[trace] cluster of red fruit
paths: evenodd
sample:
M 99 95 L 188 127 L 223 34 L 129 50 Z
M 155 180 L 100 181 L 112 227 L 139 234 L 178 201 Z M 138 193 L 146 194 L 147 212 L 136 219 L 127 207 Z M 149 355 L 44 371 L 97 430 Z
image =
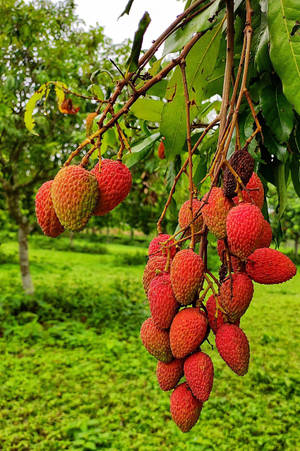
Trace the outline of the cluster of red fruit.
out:
M 113 209 L 126 198 L 131 188 L 132 182 L 131 174 L 128 168 L 119 160 L 102 159 L 100 167 L 98 162 L 91 172 L 80 166 L 71 165 L 63 167 L 59 171 L 54 179 L 44 183 L 39 189 L 36 195 L 36 212 L 37 220 L 45 235 L 52 237 L 56 237 L 62 233 L 65 229 L 72 231 L 79 231 L 83 229 L 92 215 L 99 216 L 103 216 Z
M 199 200 L 193 199 L 193 219 L 189 201 L 185 202 L 180 209 L 178 223 L 185 233 L 190 234 L 191 222 L 198 242 L 204 225 L 218 238 L 218 251 L 222 264 L 217 288 L 208 283 L 213 293 L 204 306 L 202 293 L 204 277 L 207 281 L 208 270 L 202 258 L 192 249 L 179 249 L 171 237 L 165 234 L 160 234 L 149 244 L 149 259 L 144 271 L 143 282 L 150 306 L 151 316 L 141 326 L 141 338 L 145 347 L 158 361 L 156 374 L 160 388 L 165 391 L 173 389 L 170 400 L 171 417 L 183 432 L 189 431 L 197 422 L 204 402 L 208 400 L 213 385 L 214 371 L 211 358 L 199 348 L 206 339 L 211 329 L 215 335 L 216 348 L 224 361 L 237 375 L 244 376 L 248 370 L 250 351 L 248 339 L 239 324 L 253 297 L 253 281 L 264 284 L 282 283 L 293 277 L 296 272 L 296 267 L 290 259 L 278 251 L 269 248 L 272 238 L 272 229 L 261 213 L 264 200 L 263 186 L 257 174 L 253 172 L 254 164 L 250 155 L 236 153 L 230 162 L 245 187 L 236 197 L 237 182 L 231 171 L 225 170 L 223 174 L 223 187 L 214 187 Z M 177 385 L 184 375 L 186 381 Z

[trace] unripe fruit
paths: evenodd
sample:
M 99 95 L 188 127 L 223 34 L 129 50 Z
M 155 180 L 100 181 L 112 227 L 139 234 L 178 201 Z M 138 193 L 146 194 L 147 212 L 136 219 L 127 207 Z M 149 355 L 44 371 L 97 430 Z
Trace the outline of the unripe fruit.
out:
M 199 308 L 185 308 L 176 314 L 171 325 L 170 332 L 170 344 L 172 352 L 175 358 L 183 358 L 196 350 L 206 337 L 207 327 L 207 319 L 203 311 L 200 311 Z
M 178 219 L 179 225 L 181 229 L 188 227 L 187 231 L 185 232 L 185 236 L 191 235 L 191 227 L 188 226 L 192 220 L 192 216 L 190 206 L 190 200 L 187 200 L 181 207 L 179 213 Z M 200 232 L 203 226 L 203 221 L 202 214 L 198 214 L 200 215 L 193 221 L 194 227 L 194 232 Z M 200 210 L 202 203 L 200 200 L 194 198 L 192 201 L 193 211 L 193 217 L 195 218 Z M 194 237 L 197 239 L 199 236 Z
M 51 196 L 51 188 L 53 180 L 44 183 L 39 189 L 36 195 L 35 202 L 35 208 L 37 220 L 41 228 L 45 235 L 52 237 L 56 237 L 64 231 L 64 227 L 61 225 L 55 212 Z
M 204 264 L 200 256 L 190 249 L 183 249 L 176 254 L 172 262 L 170 273 L 172 287 L 177 301 L 184 305 L 187 305 L 193 302 L 196 296 L 203 276 Z
M 147 263 L 144 270 L 143 277 L 143 284 L 145 292 L 147 295 L 149 288 L 150 284 L 152 280 L 160 271 L 164 271 L 165 265 L 166 267 L 167 258 L 163 256 L 153 256 L 155 257 L 150 258 Z
M 165 159 L 165 146 L 163 141 L 161 141 L 158 146 L 158 157 L 161 159 Z
M 155 324 L 152 318 L 150 317 L 142 324 L 140 334 L 143 344 L 149 353 L 159 360 L 166 363 L 170 362 L 173 358 L 170 347 L 169 337 L 169 333 L 167 331 L 159 329 Z
M 184 359 L 175 359 L 169 363 L 164 363 L 159 361 L 157 364 L 157 368 L 156 373 L 158 381 L 160 387 L 163 391 L 167 391 L 173 389 L 177 384 L 183 375 L 183 369 Z
M 242 376 L 246 374 L 248 370 L 250 354 L 249 342 L 244 332 L 238 326 L 231 324 L 225 324 L 217 331 L 216 338 L 216 346 L 220 355 L 229 367 L 238 375 Z
M 233 205 L 232 201 L 225 197 L 222 189 L 217 187 L 213 187 L 210 193 L 205 194 L 202 199 L 205 204 L 202 210 L 202 214 L 204 222 L 207 226 L 210 231 L 219 239 L 225 238 L 226 234 L 226 219 L 229 212 Z
M 255 245 L 256 249 L 263 248 L 267 248 L 270 246 L 272 239 L 272 229 L 269 223 L 265 220 L 263 221 L 263 225 L 261 233 L 258 238 Z
M 188 384 L 193 394 L 196 398 L 202 402 L 208 401 L 213 384 L 214 370 L 212 361 L 210 357 L 206 354 L 202 352 L 196 352 L 190 356 L 185 360 L 184 367 L 184 373 Z
M 101 163 L 101 169 L 99 173 L 99 163 L 92 169 L 91 173 L 95 175 L 98 183 L 99 197 L 96 207 L 93 214 L 97 216 L 103 216 L 113 209 L 125 199 L 130 191 L 132 184 L 132 177 L 128 168 L 119 160 L 114 161 L 109 159 L 103 159 Z
M 182 432 L 187 432 L 195 425 L 199 418 L 203 403 L 195 398 L 189 388 L 187 383 L 183 383 L 176 387 L 172 393 L 170 399 L 170 409 L 173 420 Z
M 168 329 L 176 313 L 179 308 L 179 305 L 174 295 L 171 284 L 170 277 L 169 273 L 163 273 L 158 275 L 151 281 L 150 286 L 148 292 L 148 296 L 152 318 L 154 322 L 159 328 L 164 329 Z
M 282 283 L 290 279 L 295 276 L 297 269 L 293 262 L 286 256 L 277 250 L 266 248 L 261 248 L 256 250 L 247 258 L 246 271 L 249 277 L 256 282 L 263 284 L 273 284 Z
M 252 175 L 254 168 L 254 160 L 252 156 L 245 150 L 238 150 L 230 157 L 229 162 L 231 166 L 240 177 L 244 185 L 248 183 Z M 223 190 L 226 197 L 233 198 L 236 194 L 236 189 L 237 185 L 236 180 L 234 176 L 227 166 L 225 168 L 223 174 Z
M 256 173 L 253 173 L 249 181 L 246 186 L 246 188 L 248 192 L 246 190 L 242 190 L 242 197 L 244 202 L 253 203 L 259 208 L 262 209 L 264 202 L 264 190 L 263 185 L 260 179 Z M 237 195 L 234 199 L 233 199 L 235 203 L 239 203 L 239 200 Z
M 167 241 L 170 237 L 170 235 L 161 233 L 151 241 L 148 250 L 148 255 L 150 259 L 154 256 L 162 256 L 160 255 L 166 256 L 170 248 L 171 256 L 171 258 L 173 258 L 177 252 L 176 247 L 171 245 L 175 242 L 172 239 L 165 247 L 160 244 L 163 243 Z
M 224 311 L 227 315 L 230 322 L 235 322 L 239 320 L 241 316 L 245 313 L 252 299 L 254 290 L 253 284 L 250 278 L 246 274 L 242 273 L 235 273 L 231 275 L 231 279 L 229 278 L 223 282 L 220 288 L 219 305 Z

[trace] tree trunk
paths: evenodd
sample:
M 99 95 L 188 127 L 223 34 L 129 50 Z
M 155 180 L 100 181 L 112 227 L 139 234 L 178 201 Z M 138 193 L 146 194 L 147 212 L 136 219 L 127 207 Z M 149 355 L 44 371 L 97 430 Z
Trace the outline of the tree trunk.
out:
M 23 288 L 26 294 L 32 295 L 34 292 L 34 288 L 30 273 L 28 253 L 27 227 L 22 225 L 19 226 L 18 234 L 19 252 L 19 256 L 21 275 Z

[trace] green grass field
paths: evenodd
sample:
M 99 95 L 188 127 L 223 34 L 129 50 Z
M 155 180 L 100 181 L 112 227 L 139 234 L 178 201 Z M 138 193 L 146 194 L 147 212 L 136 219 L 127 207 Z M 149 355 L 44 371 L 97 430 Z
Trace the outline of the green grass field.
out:
M 142 346 L 139 337 L 140 325 L 149 313 L 141 282 L 146 250 L 140 247 L 112 244 L 99 246 L 99 254 L 53 250 L 42 248 L 41 241 L 34 241 L 30 253 L 36 292 L 32 299 L 22 294 L 16 257 L 16 245 L 11 242 L 1 246 L 2 251 L 0 309 L 0 448 L 4 450 L 174 450 L 200 451 L 215 450 L 297 450 L 300 442 L 299 421 L 300 400 L 299 391 L 300 275 L 283 285 L 273 286 L 256 285 L 254 299 L 240 324 L 250 340 L 251 358 L 249 373 L 243 377 L 236 376 L 223 362 L 215 349 L 211 351 L 208 344 L 204 344 L 203 350 L 211 354 L 215 368 L 214 386 L 209 401 L 204 405 L 199 422 L 188 434 L 182 434 L 171 420 L 169 410 L 169 394 L 159 390 L 155 374 L 156 362 Z M 92 247 L 96 253 L 98 244 L 94 243 Z

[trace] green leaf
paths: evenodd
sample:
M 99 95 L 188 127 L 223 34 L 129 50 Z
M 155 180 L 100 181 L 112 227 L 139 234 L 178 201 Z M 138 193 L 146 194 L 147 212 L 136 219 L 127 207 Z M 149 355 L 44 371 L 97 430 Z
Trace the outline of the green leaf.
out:
M 207 30 L 213 26 L 218 20 L 220 20 L 217 16 L 220 0 L 216 0 L 213 4 L 186 24 L 184 27 L 180 28 L 173 33 L 166 39 L 164 47 L 162 56 L 166 56 L 167 54 L 175 52 L 183 48 L 186 43 L 192 38 L 193 34 L 197 32 L 201 32 Z
M 297 24 L 299 20 L 299 0 L 268 0 L 268 23 L 270 35 L 270 54 L 271 60 L 275 69 L 282 81 L 284 94 L 288 100 L 294 107 L 296 111 L 300 114 L 300 98 L 299 94 L 300 90 L 300 34 L 298 29 L 293 33 L 294 28 Z
M 129 0 L 124 10 L 119 17 L 119 18 L 126 14 L 129 15 L 130 11 L 131 8 L 134 1 L 135 0 Z
M 162 98 L 165 96 L 167 85 L 168 84 L 167 80 L 163 79 L 157 83 L 150 88 L 147 92 L 148 95 L 152 96 L 156 96 Z
M 88 90 L 90 90 L 92 94 L 96 97 L 101 100 L 104 100 L 104 95 L 102 90 L 98 85 L 94 84 L 93 84 L 89 86 Z
M 194 173 L 193 180 L 196 186 L 197 186 L 204 177 L 206 175 L 207 169 L 207 159 L 202 155 L 200 155 L 200 159 L 198 155 L 197 158 L 198 160 L 199 158 L 199 162 Z
M 62 103 L 65 97 L 65 94 L 63 88 L 67 88 L 66 84 L 62 82 L 56 81 L 55 83 L 54 81 L 56 95 L 57 101 L 58 106 L 60 106 Z
M 39 134 L 34 131 L 33 131 L 35 124 L 35 122 L 33 118 L 33 111 L 38 101 L 41 100 L 45 93 L 46 92 L 47 84 L 43 84 L 32 96 L 29 100 L 26 105 L 24 119 L 25 125 L 29 132 L 30 132 L 35 135 Z
M 158 132 L 149 136 L 145 139 L 134 146 L 132 147 L 131 152 L 131 153 L 126 154 L 123 160 L 127 167 L 131 167 L 137 163 L 145 158 L 151 150 L 152 146 L 160 137 L 161 136 L 159 132 Z
M 145 120 L 155 122 L 159 122 L 161 118 L 161 115 L 164 105 L 162 101 L 145 98 L 140 98 L 132 105 L 131 110 L 136 117 Z
M 276 186 L 278 195 L 278 205 L 276 209 L 278 218 L 279 220 L 282 216 L 286 207 L 287 203 L 287 189 L 285 171 L 285 165 L 284 163 L 280 163 L 277 167 L 275 173 Z
M 128 68 L 128 72 L 135 72 L 138 67 L 138 62 L 141 50 L 144 35 L 151 21 L 151 19 L 148 13 L 149 12 L 145 12 L 142 18 L 139 23 L 138 29 L 135 33 L 131 51 L 131 53 L 127 62 L 126 65 Z
M 294 188 L 298 196 L 300 197 L 300 162 L 299 155 L 293 154 L 292 162 L 291 167 L 291 176 Z
M 267 148 L 270 155 L 275 155 L 279 161 L 284 162 L 287 160 L 288 156 L 287 148 L 276 140 L 271 131 L 268 127 L 264 127 L 263 129 L 264 143 L 265 147 Z

